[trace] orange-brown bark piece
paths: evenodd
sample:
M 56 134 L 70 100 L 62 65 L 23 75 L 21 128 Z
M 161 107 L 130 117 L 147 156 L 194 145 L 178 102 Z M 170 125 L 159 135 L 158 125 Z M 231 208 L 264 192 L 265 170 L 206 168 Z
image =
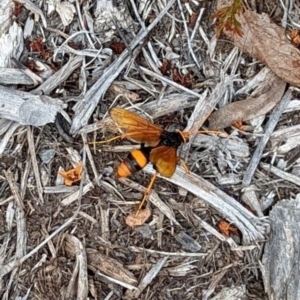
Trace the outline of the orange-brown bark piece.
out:
M 222 220 L 218 223 L 218 227 L 221 233 L 228 237 L 229 237 L 230 233 L 234 234 L 238 236 L 239 235 L 238 233 L 238 229 L 235 227 L 231 225 L 227 222 L 223 220 Z
M 82 163 L 79 163 L 75 168 L 68 171 L 60 171 L 59 173 L 64 179 L 65 184 L 66 186 L 70 186 L 75 183 L 80 181 L 82 178 L 81 174 L 82 172 L 83 167 Z

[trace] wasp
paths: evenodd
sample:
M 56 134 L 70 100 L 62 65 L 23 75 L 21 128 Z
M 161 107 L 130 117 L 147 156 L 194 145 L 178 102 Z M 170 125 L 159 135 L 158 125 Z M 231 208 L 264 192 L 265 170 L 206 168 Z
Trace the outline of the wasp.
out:
M 110 116 L 122 133 L 123 134 L 104 142 L 109 142 L 120 138 L 122 139 L 127 138 L 135 142 L 141 143 L 141 148 L 139 149 L 132 150 L 126 158 L 121 163 L 118 167 L 116 173 L 116 178 L 127 177 L 142 169 L 150 162 L 153 166 L 156 172 L 152 177 L 138 208 L 138 212 L 141 209 L 154 183 L 157 174 L 170 178 L 175 172 L 177 163 L 181 161 L 187 169 L 185 165 L 177 155 L 177 149 L 184 143 L 188 141 L 190 133 L 181 131 L 171 132 L 163 129 L 151 122 L 132 112 L 119 107 L 114 107 L 109 112 Z

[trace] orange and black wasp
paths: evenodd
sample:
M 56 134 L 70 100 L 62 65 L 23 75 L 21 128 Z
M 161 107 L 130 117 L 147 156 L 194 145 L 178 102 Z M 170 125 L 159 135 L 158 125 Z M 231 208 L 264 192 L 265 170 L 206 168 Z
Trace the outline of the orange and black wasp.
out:
M 150 182 L 144 194 L 144 196 L 138 208 L 139 211 L 145 202 L 146 198 L 154 183 L 157 173 L 165 177 L 171 177 L 175 172 L 177 163 L 181 160 L 177 155 L 177 150 L 181 144 L 187 142 L 190 135 L 189 132 L 184 132 L 180 131 L 172 132 L 162 129 L 151 122 L 134 113 L 119 107 L 114 107 L 109 112 L 111 117 L 123 134 L 105 142 L 109 142 L 121 138 L 127 138 L 135 142 L 141 143 L 141 149 L 131 151 L 127 157 L 120 164 L 116 172 L 116 178 L 127 177 L 136 172 L 142 169 L 151 161 L 156 172 L 152 177 Z

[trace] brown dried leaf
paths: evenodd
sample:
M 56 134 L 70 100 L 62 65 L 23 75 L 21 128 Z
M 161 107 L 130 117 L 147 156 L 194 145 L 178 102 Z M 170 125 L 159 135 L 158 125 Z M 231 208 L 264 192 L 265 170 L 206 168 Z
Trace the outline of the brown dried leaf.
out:
M 14 2 L 14 10 L 13 12 L 14 16 L 18 17 L 21 13 L 24 5 L 23 4 L 18 2 Z
M 246 121 L 265 114 L 271 110 L 281 99 L 285 89 L 286 83 L 279 78 L 272 72 L 270 71 L 267 75 L 262 85 L 255 92 L 255 94 L 243 100 L 231 103 L 221 108 L 210 115 L 209 120 L 209 129 L 213 129 L 216 130 L 231 126 L 234 121 L 241 120 Z
M 68 171 L 59 171 L 58 173 L 63 177 L 65 181 L 64 181 L 66 186 L 70 186 L 75 183 L 80 181 L 82 178 L 81 174 L 82 172 L 83 167 L 82 162 L 75 167 L 75 168 Z
M 163 75 L 167 75 L 168 71 L 170 70 L 171 62 L 169 60 L 165 59 L 163 59 L 163 61 L 162 65 L 159 69 Z
M 46 60 L 52 56 L 53 54 L 51 50 L 47 49 L 47 48 L 44 42 L 42 37 L 37 37 L 37 38 L 32 41 L 31 40 L 28 44 L 28 47 L 31 52 L 35 52 L 39 53 L 41 57 L 45 60 Z
M 173 80 L 178 83 L 188 88 L 192 87 L 194 80 L 193 76 L 189 73 L 185 74 L 186 75 L 181 75 L 178 70 L 177 68 L 173 68 L 172 73 Z
M 116 54 L 120 54 L 126 49 L 126 45 L 124 43 L 120 42 L 115 42 L 111 44 L 110 47 L 114 52 Z
M 227 6 L 225 5 L 217 9 L 216 13 L 211 16 L 212 18 L 216 18 L 218 20 L 215 30 L 216 28 L 216 35 L 217 39 L 222 33 L 224 29 L 225 30 L 229 31 L 234 34 L 241 36 L 243 35 L 243 31 L 241 29 L 241 25 L 237 18 L 238 15 L 243 11 L 245 7 L 243 1 L 244 0 L 233 0 L 229 1 L 232 2 Z
M 244 128 L 243 124 L 243 120 L 241 119 L 237 120 L 232 122 L 232 126 L 240 130 L 243 130 Z
M 137 226 L 140 226 L 144 224 L 151 215 L 151 210 L 147 209 L 142 209 L 144 210 L 140 210 L 137 212 L 135 212 L 127 216 L 125 222 L 127 225 L 133 228 Z
M 266 65 L 279 77 L 283 80 L 293 85 L 300 87 L 300 51 L 295 47 L 291 43 L 286 36 L 285 29 L 272 22 L 270 18 L 267 14 L 258 14 L 247 9 L 246 11 L 238 15 L 237 18 L 241 24 L 241 29 L 244 34 L 241 36 L 237 35 L 225 30 L 224 33 L 231 38 L 240 49 L 249 55 L 259 60 Z
M 289 33 L 291 40 L 291 41 L 295 46 L 299 48 L 300 44 L 300 36 L 299 31 L 298 29 L 294 29 Z
M 194 29 L 197 19 L 199 15 L 199 13 L 194 13 L 194 11 L 190 18 L 189 23 L 189 27 L 192 29 Z

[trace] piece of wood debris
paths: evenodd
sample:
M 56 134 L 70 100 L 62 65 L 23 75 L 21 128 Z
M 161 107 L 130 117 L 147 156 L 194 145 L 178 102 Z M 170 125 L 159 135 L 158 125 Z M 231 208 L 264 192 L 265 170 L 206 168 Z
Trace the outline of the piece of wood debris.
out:
M 45 95 L 49 95 L 52 91 L 66 80 L 75 70 L 81 66 L 83 59 L 82 57 L 78 56 L 74 57 L 71 57 L 67 63 L 59 70 L 51 76 L 44 82 L 35 89 L 30 92 L 35 95 L 39 95 L 42 93 Z
M 199 253 L 179 252 L 175 252 L 159 251 L 150 249 L 146 249 L 141 247 L 132 246 L 128 246 L 129 250 L 138 253 L 144 253 L 144 252 L 155 255 L 173 256 L 176 257 L 204 257 L 208 255 L 207 253 Z
M 100 271 L 113 278 L 127 284 L 134 285 L 134 287 L 137 283 L 137 280 L 133 274 L 129 271 L 118 261 L 117 260 L 102 254 L 98 251 L 97 250 L 88 248 L 89 249 L 86 249 L 88 261 L 88 266 L 94 271 Z
M 284 180 L 288 181 L 298 186 L 300 186 L 300 177 L 284 171 L 276 167 L 269 164 L 264 163 L 260 163 L 260 167 L 261 165 L 266 171 L 270 172 L 283 179 Z
M 211 300 L 236 300 L 247 299 L 247 295 L 246 292 L 247 292 L 245 284 L 240 286 L 238 286 L 227 288 L 222 288 L 221 293 L 220 291 L 217 295 L 210 299 Z
M 261 205 L 256 194 L 256 191 L 258 191 L 258 189 L 255 185 L 251 185 L 247 187 L 245 187 L 242 191 L 242 193 L 241 198 L 245 204 L 249 205 L 256 213 L 259 217 L 263 217 L 264 216 Z
M 28 147 L 31 159 L 31 162 L 35 178 L 36 182 L 37 191 L 38 193 L 40 205 L 44 203 L 43 194 L 43 189 L 41 181 L 40 172 L 38 165 L 37 159 L 37 155 L 35 149 L 34 139 L 32 129 L 30 126 L 27 126 L 27 135 Z
M 159 175 L 163 179 L 173 183 L 186 189 L 215 208 L 222 216 L 239 228 L 243 235 L 243 240 L 246 245 L 252 242 L 252 241 L 264 239 L 265 231 L 266 227 L 265 220 L 258 218 L 245 208 L 237 201 L 210 183 L 199 176 L 191 172 L 187 174 L 184 169 L 178 166 L 177 166 L 175 174 L 169 179 Z M 151 165 L 147 165 L 143 170 L 148 173 L 154 174 L 154 171 Z
M 49 123 L 54 123 L 56 115 L 62 108 L 63 104 L 60 100 L 51 98 L 51 97 L 40 95 L 42 96 L 33 95 L 29 93 L 10 89 L 0 86 L 0 105 L 1 109 L 0 113 L 0 117 L 3 118 L 15 121 L 23 125 L 42 126 Z
M 87 124 L 88 121 L 99 101 L 107 90 L 110 85 L 123 69 L 129 62 L 131 58 L 129 52 L 126 48 L 119 57 L 107 68 L 105 72 L 89 90 L 81 101 L 78 102 L 74 108 L 75 114 L 72 124 L 70 132 L 72 134 L 77 133 L 80 128 Z M 136 36 L 134 40 L 130 44 L 130 50 L 134 53 L 134 49 L 138 52 L 142 46 L 140 43 L 144 40 L 153 28 L 158 24 L 161 19 L 168 11 L 173 4 L 174 4 L 175 0 L 170 0 L 163 9 L 151 23 L 147 29 L 145 30 L 142 29 Z
M 6 68 L 0 68 L 0 84 L 9 85 L 9 84 L 24 85 L 33 85 L 36 83 L 35 82 L 31 77 L 27 75 L 25 71 L 20 69 Z
M 294 200 L 283 200 L 276 204 L 270 213 L 270 221 L 271 233 L 266 243 L 261 266 L 264 282 L 265 289 L 269 296 L 269 299 L 275 300 L 290 299 L 300 299 L 300 283 L 299 270 L 300 254 L 299 250 L 300 238 L 300 222 L 299 218 L 300 214 L 300 194 L 298 194 Z
M 225 275 L 229 272 L 229 268 L 228 267 L 224 267 L 222 271 L 217 274 L 214 275 L 210 284 L 207 290 L 203 293 L 202 298 L 202 300 L 208 300 L 217 287 L 219 283 Z
M 291 100 L 292 96 L 291 90 L 287 90 L 282 99 L 277 105 L 270 116 L 268 123 L 266 125 L 265 129 L 265 133 L 263 137 L 261 137 L 258 145 L 256 148 L 254 153 L 248 166 L 243 178 L 243 186 L 248 186 L 251 182 L 256 169 L 261 159 L 264 150 L 276 126 L 281 115 L 285 109 L 290 100 Z
M 272 149 L 276 149 L 279 154 L 284 154 L 288 152 L 300 144 L 300 125 L 295 125 L 293 126 L 289 126 L 275 131 L 272 135 L 270 141 L 272 145 Z
M 94 188 L 94 186 L 92 182 L 87 183 L 89 184 L 84 185 L 82 191 L 82 195 L 80 192 L 80 188 L 69 196 L 63 199 L 60 204 L 63 206 L 67 206 L 74 202 L 75 201 L 79 199 L 80 193 L 81 195 L 81 196 L 85 195 L 87 192 Z
M 83 245 L 79 239 L 72 235 L 67 234 L 65 237 L 65 250 L 71 255 L 76 257 L 76 261 L 74 269 L 65 294 L 66 299 L 70 299 L 74 298 L 82 300 L 87 299 L 89 290 L 88 287 L 87 261 L 87 257 L 85 249 Z
M 187 250 L 191 252 L 196 252 L 200 251 L 201 247 L 201 245 L 189 235 L 186 233 L 182 231 L 175 236 L 175 238 L 182 246 L 182 248 Z
M 153 280 L 158 274 L 159 273 L 169 257 L 167 256 L 165 256 L 157 261 L 157 262 L 148 272 L 141 281 L 138 286 L 138 290 L 137 290 L 133 292 L 133 297 L 135 298 L 139 298 L 139 297 L 144 290 Z
M 170 276 L 175 277 L 184 277 L 189 275 L 193 270 L 198 268 L 197 264 L 199 263 L 199 260 L 193 260 L 191 261 L 185 262 L 174 267 L 170 267 L 162 269 L 162 275 Z M 195 265 L 192 264 L 195 263 Z
M 40 17 L 41 17 L 44 27 L 47 28 L 47 22 L 45 17 L 41 9 L 35 4 L 29 0 L 18 0 L 18 2 L 24 4 L 25 8 L 26 8 L 33 13 Z

